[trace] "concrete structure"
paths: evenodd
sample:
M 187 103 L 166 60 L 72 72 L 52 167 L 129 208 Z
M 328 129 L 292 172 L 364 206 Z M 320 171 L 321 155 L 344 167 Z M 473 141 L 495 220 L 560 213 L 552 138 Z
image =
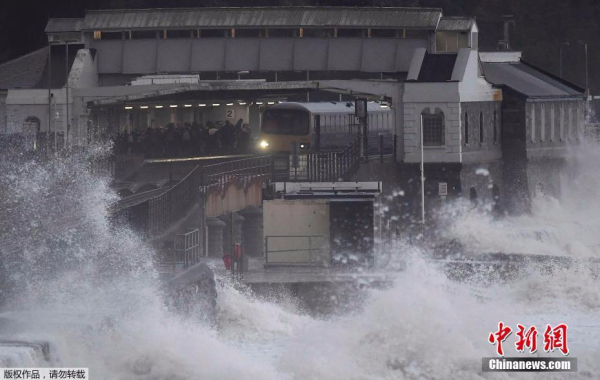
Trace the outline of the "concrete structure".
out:
M 444 17 L 440 8 L 378 8 L 276 7 L 272 8 L 216 8 L 88 11 L 83 19 L 50 19 L 46 30 L 51 46 L 0 66 L 0 134 L 24 131 L 23 126 L 34 126 L 33 131 L 60 131 L 69 145 L 84 145 L 99 135 L 161 127 L 168 123 L 245 119 L 258 132 L 263 108 L 280 101 L 350 101 L 360 96 L 389 103 L 397 139 L 396 162 L 380 172 L 394 172 L 400 178 L 389 179 L 405 192 L 411 215 L 420 201 L 419 170 L 422 145 L 426 176 L 425 189 L 430 209 L 442 203 L 441 190 L 447 189 L 447 199 L 464 196 L 480 201 L 499 203 L 506 193 L 522 193 L 522 201 L 503 207 L 524 211 L 534 188 L 557 189 L 556 181 L 545 183 L 558 172 L 539 167 L 560 164 L 567 153 L 566 146 L 577 144 L 583 112 L 584 91 L 521 61 L 519 53 L 479 53 L 479 29 L 474 19 L 462 17 Z
M 265 266 L 291 265 L 297 266 L 364 265 L 371 265 L 381 229 L 380 218 L 374 207 L 375 201 L 382 188 L 382 182 L 352 182 L 316 183 L 308 182 L 282 183 L 276 182 L 274 186 L 278 199 L 265 201 L 263 216 L 265 248 Z
M 509 211 L 517 212 L 530 206 L 530 197 L 537 192 L 542 192 L 547 195 L 558 196 L 560 192 L 560 182 L 566 160 L 573 148 L 580 144 L 583 134 L 586 104 L 585 90 L 520 60 L 520 54 L 510 53 L 484 53 L 481 59 L 487 80 L 502 88 L 504 96 L 502 111 L 502 155 L 504 160 L 503 177 L 506 189 L 511 195 L 512 202 L 507 204 Z

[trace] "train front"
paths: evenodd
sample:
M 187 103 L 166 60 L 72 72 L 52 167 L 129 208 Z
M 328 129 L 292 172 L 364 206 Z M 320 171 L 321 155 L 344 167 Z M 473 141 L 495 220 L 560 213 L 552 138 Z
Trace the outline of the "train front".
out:
M 300 104 L 294 103 L 281 103 L 268 108 L 263 112 L 259 143 L 259 150 L 264 153 L 273 154 L 307 153 L 310 152 L 312 140 L 312 133 L 310 112 Z

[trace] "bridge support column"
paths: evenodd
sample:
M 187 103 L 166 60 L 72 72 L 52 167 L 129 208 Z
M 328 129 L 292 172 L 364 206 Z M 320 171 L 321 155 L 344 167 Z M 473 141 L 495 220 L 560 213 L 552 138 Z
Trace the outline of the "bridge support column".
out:
M 263 228 L 263 213 L 261 208 L 257 207 L 250 207 L 240 212 L 244 217 L 244 221 L 242 227 L 242 235 L 243 237 L 245 254 L 251 257 L 263 257 L 264 253 Z
M 210 217 L 205 219 L 208 230 L 208 257 L 223 257 L 223 232 L 226 225 L 224 222 L 216 218 Z
M 222 221 L 227 225 L 223 231 L 223 252 L 230 255 L 232 246 L 231 227 L 231 214 L 226 214 L 218 218 Z M 243 217 L 237 213 L 233 213 L 233 243 L 242 243 L 242 224 L 244 221 L 244 217 Z

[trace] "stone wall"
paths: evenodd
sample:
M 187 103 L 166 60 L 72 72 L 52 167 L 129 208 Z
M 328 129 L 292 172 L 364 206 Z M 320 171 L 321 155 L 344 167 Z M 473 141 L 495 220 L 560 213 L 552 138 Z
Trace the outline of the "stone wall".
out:
M 461 118 L 463 162 L 475 162 L 495 160 L 500 159 L 502 155 L 501 144 L 501 102 L 489 102 L 466 102 L 461 104 Z M 468 143 L 465 135 L 467 119 L 468 119 L 468 132 L 469 134 Z

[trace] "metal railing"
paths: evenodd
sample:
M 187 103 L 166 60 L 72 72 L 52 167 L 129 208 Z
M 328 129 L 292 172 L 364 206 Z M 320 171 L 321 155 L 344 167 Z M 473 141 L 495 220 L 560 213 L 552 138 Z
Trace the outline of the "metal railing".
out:
M 346 114 L 336 114 L 332 115 L 319 115 L 320 135 L 320 144 L 323 149 L 331 149 L 337 147 L 342 147 L 349 144 L 362 133 L 361 126 L 357 119 L 354 115 Z M 367 117 L 368 130 L 367 143 L 368 147 L 367 152 L 372 155 L 376 154 L 380 149 L 378 136 L 381 135 L 385 136 L 383 148 L 386 154 L 391 154 L 393 147 L 392 137 L 395 133 L 394 118 L 393 113 L 387 112 L 385 113 L 369 113 Z
M 360 165 L 361 154 L 360 153 L 360 139 L 355 139 L 343 151 L 334 151 L 318 153 L 313 153 L 284 156 L 272 156 L 272 168 L 271 179 L 274 181 L 285 182 L 283 181 L 295 182 L 299 181 L 314 182 L 323 182 L 348 181 L 356 172 Z
M 267 176 L 271 174 L 272 160 L 272 156 L 261 156 L 220 163 L 206 166 L 203 168 L 202 181 L 202 185 L 206 187 L 225 184 L 240 178 L 254 178 L 260 176 Z
M 200 192 L 200 187 L 202 179 L 202 171 L 200 166 L 196 166 L 185 178 L 164 193 L 148 200 L 148 232 L 153 235 L 159 234 L 163 231 L 166 231 L 179 215 L 198 199 Z
M 113 155 L 103 158 L 95 160 L 91 163 L 91 171 L 96 174 L 109 176 L 115 179 L 122 179 L 126 178 L 135 172 L 138 168 L 142 166 L 144 162 L 144 156 L 140 154 L 128 154 L 126 155 Z

